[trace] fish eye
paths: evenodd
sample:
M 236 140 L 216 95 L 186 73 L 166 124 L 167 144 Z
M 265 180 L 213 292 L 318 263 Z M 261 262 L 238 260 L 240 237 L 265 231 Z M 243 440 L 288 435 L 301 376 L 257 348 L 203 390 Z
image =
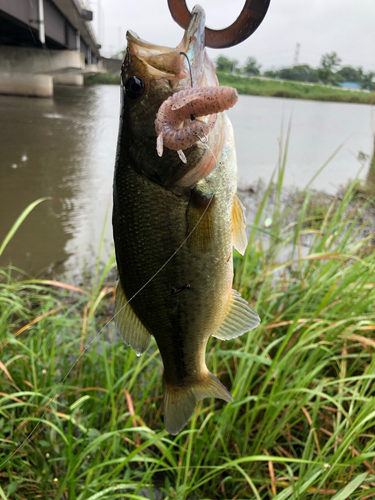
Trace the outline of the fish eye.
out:
M 140 77 L 134 76 L 135 77 L 130 77 L 126 82 L 124 86 L 125 88 L 125 92 L 128 97 L 132 99 L 136 99 L 141 96 L 144 92 L 145 86 L 144 82 Z

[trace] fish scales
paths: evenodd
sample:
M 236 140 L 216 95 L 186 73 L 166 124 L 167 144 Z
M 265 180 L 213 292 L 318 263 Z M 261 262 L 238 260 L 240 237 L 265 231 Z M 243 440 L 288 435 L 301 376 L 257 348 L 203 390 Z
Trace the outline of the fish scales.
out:
M 201 140 L 184 150 L 185 163 L 172 151 L 165 147 L 162 158 L 157 155 L 155 121 L 159 109 L 174 93 L 187 91 L 191 77 L 180 51 L 188 53 L 191 60 L 192 78 L 204 98 L 218 84 L 214 67 L 204 49 L 204 11 L 196 6 L 181 44 L 175 49 L 160 47 L 144 41 L 131 32 L 127 32 L 128 48 L 122 71 L 123 90 L 121 119 L 114 180 L 113 229 L 119 277 L 116 300 L 115 318 L 117 327 L 125 342 L 139 354 L 145 351 L 152 335 L 157 342 L 164 365 L 163 387 L 164 424 L 169 433 L 176 434 L 187 424 L 199 399 L 211 397 L 232 401 L 230 393 L 208 369 L 205 360 L 206 343 L 211 335 L 226 340 L 238 336 L 259 324 L 259 317 L 239 294 L 231 289 L 233 277 L 232 245 L 243 253 L 247 244 L 243 208 L 236 195 L 236 158 L 232 127 L 222 107 L 217 109 L 217 118 L 204 145 Z M 209 121 L 211 116 L 192 118 L 191 120 Z M 194 113 L 194 103 L 188 106 Z
M 232 274 L 232 260 L 228 258 L 232 252 L 231 215 L 232 200 L 236 189 L 235 170 L 231 173 L 227 165 L 221 167 L 201 183 L 216 194 L 213 204 L 213 238 L 210 244 L 219 248 L 214 257 L 206 258 L 192 249 L 188 239 L 166 267 L 132 300 L 131 304 L 137 315 L 143 318 L 142 322 L 148 331 L 153 332 L 163 358 L 166 374 L 171 373 L 171 381 L 174 376 L 171 363 L 175 358 L 167 356 L 173 351 L 174 333 L 184 332 L 186 349 L 186 359 L 199 373 L 201 361 L 197 359 L 198 346 L 207 344 L 207 339 L 215 332 L 224 314 L 228 299 L 223 293 L 223 289 L 231 290 Z M 180 246 L 188 235 L 186 215 L 188 201 L 149 181 L 135 172 L 133 168 L 124 164 L 117 167 L 115 181 L 118 193 L 115 203 L 114 219 L 118 222 L 114 225 L 119 274 L 128 277 L 122 283 L 126 297 L 130 298 L 162 267 L 165 262 Z M 187 285 L 191 287 L 174 295 L 173 287 L 180 288 Z M 124 262 L 135 262 L 132 266 L 122 267 Z M 219 264 L 224 263 L 220 273 L 216 272 Z M 132 238 L 121 238 L 125 234 L 131 234 Z M 190 336 L 199 331 L 201 336 Z M 221 179 L 228 179 L 222 184 Z M 201 357 L 205 355 L 202 349 Z

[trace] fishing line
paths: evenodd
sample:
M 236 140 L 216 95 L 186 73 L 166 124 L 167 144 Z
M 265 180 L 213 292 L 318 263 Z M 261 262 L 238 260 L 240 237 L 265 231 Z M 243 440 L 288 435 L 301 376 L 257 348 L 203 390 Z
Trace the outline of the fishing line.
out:
M 181 249 L 186 243 L 200 223 L 211 204 L 213 196 L 209 201 L 202 214 L 195 225 L 190 232 L 179 246 L 174 252 L 158 270 L 119 310 L 116 314 L 111 317 L 108 321 L 89 343 L 87 346 L 77 358 L 68 371 L 62 380 L 58 385 L 57 389 L 63 385 L 70 374 L 79 361 L 91 346 L 93 343 L 104 330 L 127 305 L 163 270 L 166 266 Z M 29 442 L 41 424 L 39 421 L 36 425 L 25 439 L 4 462 L 0 464 L 0 467 L 4 466 L 17 452 L 21 450 L 26 443 Z M 56 393 L 54 397 L 50 399 L 46 406 L 48 409 L 61 394 Z M 210 147 L 205 144 L 205 147 L 209 149 L 217 162 L 216 158 Z M 48 412 L 48 410 L 45 410 L 41 418 L 42 421 Z M 120 336 L 123 342 L 127 345 L 121 335 Z M 33 416 L 35 416 L 37 412 L 35 412 Z
M 210 147 L 211 146 L 208 146 L 207 142 L 203 142 L 201 139 L 201 141 L 205 148 L 209 150 L 213 156 L 215 160 L 216 165 L 217 163 L 217 159 L 214 153 Z

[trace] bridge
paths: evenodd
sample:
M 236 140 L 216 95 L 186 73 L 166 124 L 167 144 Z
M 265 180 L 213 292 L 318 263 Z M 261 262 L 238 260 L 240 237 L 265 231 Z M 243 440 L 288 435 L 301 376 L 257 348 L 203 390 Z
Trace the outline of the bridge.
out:
M 93 17 L 92 11 L 86 8 L 81 0 L 0 0 L 0 94 L 25 95 L 43 97 L 49 97 L 53 95 L 53 85 L 60 83 L 76 85 L 83 85 L 84 74 L 92 74 L 99 71 L 98 64 L 100 57 L 100 46 L 97 42 L 91 24 Z

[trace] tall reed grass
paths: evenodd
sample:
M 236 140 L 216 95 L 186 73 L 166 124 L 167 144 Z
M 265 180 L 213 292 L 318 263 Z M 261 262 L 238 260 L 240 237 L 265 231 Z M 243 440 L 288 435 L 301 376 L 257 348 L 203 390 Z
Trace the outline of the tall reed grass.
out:
M 175 499 L 272 499 L 351 500 L 375 498 L 375 354 L 375 233 L 360 237 L 363 212 L 375 199 L 358 197 L 353 186 L 332 202 L 318 226 L 306 223 L 309 204 L 309 191 L 302 194 L 292 223 L 286 223 L 291 211 L 280 203 L 286 155 L 282 153 L 274 187 L 276 191 L 272 227 L 264 229 L 265 207 L 272 188 L 269 184 L 252 225 L 245 257 L 235 256 L 234 285 L 258 312 L 263 321 L 257 329 L 229 342 L 209 340 L 206 365 L 230 388 L 235 400 L 230 405 L 214 399 L 201 401 L 188 426 L 176 437 L 169 436 L 162 425 L 162 363 L 155 343 L 139 358 L 117 338 L 112 321 L 115 284 L 107 280 L 114 258 L 101 271 L 98 265 L 92 285 L 82 288 L 51 280 L 13 279 L 10 267 L 0 269 L 0 499 L 9 499 Z M 268 232 L 267 242 L 260 236 Z

